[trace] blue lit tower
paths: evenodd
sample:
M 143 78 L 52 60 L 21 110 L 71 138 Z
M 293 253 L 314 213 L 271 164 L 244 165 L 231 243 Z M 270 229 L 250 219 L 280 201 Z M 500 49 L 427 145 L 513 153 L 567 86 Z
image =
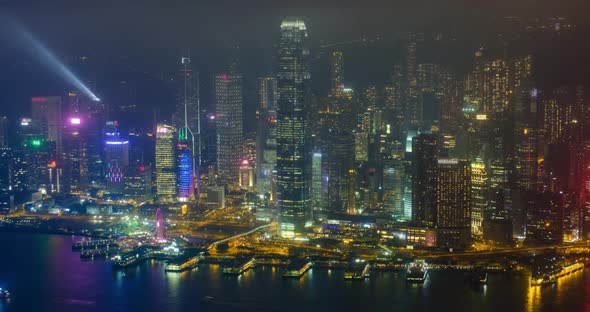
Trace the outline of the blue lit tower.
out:
M 179 128 L 178 134 L 177 153 L 178 174 L 177 177 L 177 192 L 179 201 L 184 202 L 194 199 L 194 189 L 193 166 L 193 154 L 189 145 L 190 140 L 188 137 L 190 131 L 187 127 Z
M 126 170 L 129 165 L 129 140 L 122 140 L 118 127 L 117 121 L 107 121 L 104 134 L 105 175 L 107 191 L 111 193 L 122 194 L 125 188 L 124 177 Z
M 199 87 L 199 78 L 198 73 L 193 73 L 191 65 L 191 61 L 189 57 L 181 57 L 181 63 L 180 76 L 181 86 L 178 99 L 175 116 L 179 139 L 178 143 L 179 171 L 178 176 L 179 200 L 184 201 L 194 198 L 194 188 L 197 187 L 197 193 L 199 185 L 198 181 L 201 162 L 200 114 Z M 188 156 L 190 161 L 190 165 L 186 163 Z M 186 189 L 190 186 L 192 190 Z M 181 162 L 185 163 L 183 166 Z
M 279 221 L 279 235 L 285 238 L 294 238 L 304 236 L 305 227 L 312 226 L 311 193 L 311 159 L 310 130 L 307 124 L 310 108 L 310 84 L 311 80 L 310 67 L 310 52 L 308 46 L 308 36 L 305 22 L 299 18 L 289 17 L 282 21 L 277 54 L 277 88 L 278 92 L 277 129 L 277 189 Z

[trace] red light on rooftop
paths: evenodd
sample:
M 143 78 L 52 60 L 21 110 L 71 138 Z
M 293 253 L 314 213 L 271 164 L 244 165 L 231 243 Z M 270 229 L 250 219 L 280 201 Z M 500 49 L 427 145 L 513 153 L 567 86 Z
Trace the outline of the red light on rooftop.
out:
M 142 173 L 143 172 L 145 171 L 145 167 L 144 166 L 140 166 L 139 169 Z
M 45 97 L 32 97 L 31 100 L 34 103 L 44 102 L 48 99 Z
M 223 80 L 227 80 L 228 78 L 227 74 L 225 74 L 222 76 Z

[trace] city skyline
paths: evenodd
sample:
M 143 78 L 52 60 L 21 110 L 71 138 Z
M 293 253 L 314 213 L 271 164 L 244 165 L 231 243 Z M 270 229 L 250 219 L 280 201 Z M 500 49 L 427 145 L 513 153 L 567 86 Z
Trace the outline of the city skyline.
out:
M 270 310 L 358 310 L 357 302 L 369 310 L 457 310 L 473 304 L 473 310 L 505 309 L 509 311 L 583 310 L 590 302 L 587 293 L 590 260 L 590 123 L 588 23 L 578 11 L 588 6 L 582 3 L 556 4 L 531 0 L 477 4 L 372 0 L 361 4 L 345 2 L 254 3 L 151 3 L 142 5 L 106 0 L 82 12 L 88 6 L 68 0 L 59 0 L 52 4 L 12 4 L 0 17 L 0 41 L 11 45 L 0 53 L 0 239 L 7 251 L 0 264 L 0 309 L 21 311 L 92 310 Z M 105 14 L 111 17 L 106 25 L 96 21 Z M 46 16 L 63 19 L 47 25 Z M 160 12 L 160 20 L 142 20 Z

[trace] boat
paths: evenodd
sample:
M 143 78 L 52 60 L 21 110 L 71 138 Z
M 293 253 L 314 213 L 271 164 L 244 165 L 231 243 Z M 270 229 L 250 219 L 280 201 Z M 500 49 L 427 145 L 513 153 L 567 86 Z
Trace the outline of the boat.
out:
M 214 299 L 214 297 L 210 296 L 204 296 L 206 297 L 202 297 L 201 300 L 202 303 L 213 303 Z
M 412 283 L 424 283 L 428 275 L 428 267 L 427 263 L 423 260 L 416 260 L 408 265 L 406 273 L 406 281 Z
M 10 297 L 10 292 L 8 290 L 1 288 L 0 289 L 0 299 L 9 299 Z
M 132 253 L 128 253 L 121 255 L 117 255 L 112 258 L 112 264 L 114 268 L 123 268 L 129 266 L 138 262 L 139 256 L 138 254 Z
M 483 285 L 487 283 L 487 279 L 488 273 L 484 270 L 481 268 L 475 268 L 473 269 L 468 271 L 466 277 L 468 281 L 474 284 L 479 284 Z
M 311 268 L 312 264 L 311 260 L 308 258 L 303 258 L 305 259 L 295 260 L 290 262 L 282 275 L 283 278 L 294 278 L 298 279 L 300 278 Z
M 360 263 L 353 263 L 345 270 L 344 277 L 345 280 L 362 280 L 370 276 L 370 265 L 366 263 L 362 262 Z
M 182 256 L 174 260 L 168 262 L 165 267 L 165 272 L 180 272 L 191 269 L 196 268 L 199 262 L 199 257 L 197 256 L 189 257 L 191 256 Z
M 584 269 L 584 263 L 576 263 L 560 268 L 553 269 L 540 274 L 533 274 L 531 280 L 531 286 L 542 286 L 551 284 L 557 281 L 559 278 L 573 273 Z
M 223 274 L 230 275 L 240 275 L 251 268 L 254 264 L 254 258 L 239 258 L 234 261 L 234 263 L 230 265 L 223 268 Z

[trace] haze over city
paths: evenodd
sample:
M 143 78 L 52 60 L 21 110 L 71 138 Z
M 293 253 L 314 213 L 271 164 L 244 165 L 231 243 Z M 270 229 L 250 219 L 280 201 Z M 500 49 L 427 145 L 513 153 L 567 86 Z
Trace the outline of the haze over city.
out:
M 590 223 L 590 101 L 588 97 L 590 62 L 588 4 L 583 1 L 297 1 L 60 1 L 0 1 L 0 246 L 0 311 L 239 311 L 354 310 L 387 311 L 442 310 L 583 311 L 589 303 Z

